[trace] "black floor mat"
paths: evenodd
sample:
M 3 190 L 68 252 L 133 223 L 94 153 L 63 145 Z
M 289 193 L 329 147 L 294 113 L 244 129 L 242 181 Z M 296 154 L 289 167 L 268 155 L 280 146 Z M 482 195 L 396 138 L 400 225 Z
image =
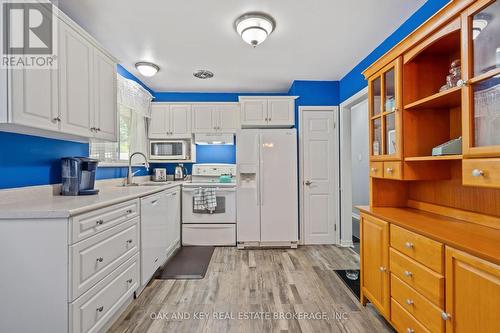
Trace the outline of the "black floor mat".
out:
M 359 277 L 360 271 L 358 270 L 351 270 L 353 271 L 357 271 L 358 273 L 358 277 L 356 280 L 352 280 L 348 278 L 346 274 L 347 270 L 334 270 L 334 271 L 341 279 L 347 286 L 356 297 L 359 301 L 360 297 L 360 281 Z
M 187 246 L 181 248 L 175 255 L 175 256 L 166 263 L 163 269 L 156 277 L 158 279 L 203 279 L 205 275 L 215 248 L 212 246 Z

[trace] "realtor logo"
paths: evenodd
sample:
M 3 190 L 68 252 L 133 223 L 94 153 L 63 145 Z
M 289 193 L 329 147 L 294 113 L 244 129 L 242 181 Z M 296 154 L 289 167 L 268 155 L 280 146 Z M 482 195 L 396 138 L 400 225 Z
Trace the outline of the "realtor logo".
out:
M 55 68 L 56 32 L 55 24 L 57 21 L 53 14 L 53 4 L 48 1 L 32 1 L 34 0 L 16 1 L 9 0 L 2 2 L 2 59 L 1 66 L 5 68 Z

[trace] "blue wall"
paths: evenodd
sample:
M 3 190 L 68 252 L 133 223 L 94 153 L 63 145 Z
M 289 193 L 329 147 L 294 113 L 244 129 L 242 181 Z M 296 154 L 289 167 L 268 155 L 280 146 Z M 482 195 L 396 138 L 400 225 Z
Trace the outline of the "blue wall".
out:
M 448 3 L 451 1 L 449 0 L 429 0 L 420 8 L 393 33 L 387 38 L 374 50 L 347 74 L 340 80 L 340 103 L 346 100 L 350 97 L 367 86 L 367 82 L 361 73 L 374 62 L 402 40 L 413 31 Z

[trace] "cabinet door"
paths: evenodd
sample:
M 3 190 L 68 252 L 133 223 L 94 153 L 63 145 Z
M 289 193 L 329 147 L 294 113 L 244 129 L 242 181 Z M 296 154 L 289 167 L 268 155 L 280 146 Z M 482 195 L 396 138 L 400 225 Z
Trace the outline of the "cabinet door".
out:
M 464 91 L 464 104 L 462 109 L 463 133 L 463 154 L 467 156 L 482 156 L 486 157 L 495 156 L 500 156 L 500 39 L 500 0 L 483 0 L 477 2 L 462 14 L 462 39 L 465 45 L 462 64 L 462 70 L 466 84 Z
M 500 307 L 500 266 L 486 261 L 463 252 L 447 247 L 446 250 L 446 314 L 442 317 L 447 318 L 446 323 L 446 333 L 487 332 L 500 332 L 500 322 L 498 319 L 498 310 Z
M 369 87 L 370 103 L 369 107 L 370 113 L 371 160 L 401 160 L 402 135 L 401 131 L 402 125 L 401 108 L 401 75 L 402 59 L 398 58 L 380 71 L 381 72 L 369 80 Z
M 65 133 L 87 137 L 94 137 L 93 125 L 94 123 L 93 82 L 93 46 L 79 34 L 59 20 L 60 37 L 59 39 L 60 47 L 59 61 L 60 83 L 60 98 L 61 130 Z
M 268 102 L 265 98 L 261 100 L 245 100 L 241 102 L 241 126 L 249 126 L 266 125 L 268 116 L 267 117 L 268 111 Z
M 149 137 L 152 139 L 159 139 L 168 138 L 169 127 L 170 119 L 169 121 L 170 114 L 169 105 L 157 104 L 152 104 L 152 109 L 151 118 L 149 124 Z
M 58 113 L 58 74 L 57 70 L 45 69 L 15 69 L 9 71 L 9 87 L 10 93 L 9 104 L 11 117 L 9 121 L 22 125 L 49 130 L 59 130 Z
M 191 138 L 191 105 L 170 105 L 170 133 L 172 137 L 179 138 Z
M 268 100 L 268 125 L 277 126 L 288 126 L 292 127 L 294 124 L 294 100 L 288 99 L 281 100 Z
M 193 133 L 209 133 L 216 132 L 217 122 L 216 115 L 217 117 L 216 105 L 211 105 L 208 104 L 204 105 L 193 105 L 192 108 L 193 130 Z
M 180 241 L 180 212 L 181 208 L 180 201 L 180 190 L 178 189 L 168 193 L 168 205 L 169 209 L 168 218 L 168 243 L 167 252 L 171 253 L 174 249 L 175 245 Z
M 361 228 L 361 277 L 362 295 L 361 299 L 364 304 L 366 302 L 365 298 L 368 298 L 386 318 L 389 318 L 390 310 L 389 274 L 389 260 L 388 256 L 389 242 L 389 223 L 366 215 L 362 215 Z
M 225 133 L 236 133 L 236 131 L 240 126 L 240 108 L 238 104 L 230 105 L 220 105 L 217 107 L 218 115 L 217 113 L 218 127 L 218 131 Z
M 96 49 L 94 52 L 94 87 L 95 101 L 94 126 L 96 129 L 95 137 L 103 140 L 116 141 L 117 139 L 117 91 L 116 64 L 104 54 Z

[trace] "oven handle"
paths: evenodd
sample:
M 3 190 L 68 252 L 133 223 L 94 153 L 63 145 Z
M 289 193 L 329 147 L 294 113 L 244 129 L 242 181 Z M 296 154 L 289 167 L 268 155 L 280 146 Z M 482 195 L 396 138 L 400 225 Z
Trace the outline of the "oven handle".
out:
M 236 190 L 235 188 L 231 188 L 215 187 L 214 189 L 218 192 L 236 192 Z M 183 189 L 181 190 L 188 192 L 194 192 L 195 190 L 199 188 L 200 187 L 183 187 Z M 208 187 L 203 187 L 206 188 Z M 211 186 L 210 188 L 212 188 Z

